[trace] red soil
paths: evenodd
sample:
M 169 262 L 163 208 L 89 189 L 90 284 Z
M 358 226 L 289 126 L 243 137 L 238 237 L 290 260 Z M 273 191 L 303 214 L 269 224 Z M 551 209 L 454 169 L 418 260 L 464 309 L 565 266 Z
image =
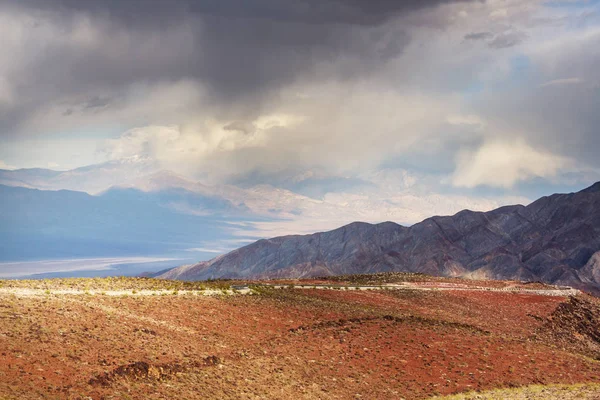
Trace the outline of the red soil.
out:
M 0 398 L 30 399 L 37 398 L 316 398 L 420 398 L 469 390 L 546 383 L 600 382 L 600 364 L 580 354 L 557 348 L 532 336 L 564 298 L 505 293 L 452 291 L 438 292 L 390 291 L 373 292 L 313 290 L 279 290 L 259 296 L 239 296 L 215 298 L 172 296 L 141 297 L 69 296 L 38 298 L 0 297 Z

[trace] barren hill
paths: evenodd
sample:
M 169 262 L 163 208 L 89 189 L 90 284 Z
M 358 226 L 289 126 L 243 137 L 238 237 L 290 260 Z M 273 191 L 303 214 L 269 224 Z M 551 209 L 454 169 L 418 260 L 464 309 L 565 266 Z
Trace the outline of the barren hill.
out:
M 426 399 L 432 396 L 503 389 L 500 395 L 478 393 L 460 398 L 598 399 L 600 388 L 600 338 L 600 305 L 597 298 L 581 294 L 569 298 L 556 289 L 554 294 L 535 294 L 532 289 L 550 289 L 547 285 L 497 281 L 478 281 L 433 277 L 417 274 L 375 274 L 320 280 L 329 289 L 303 289 L 318 281 L 280 281 L 281 289 L 258 282 L 235 282 L 251 286 L 246 293 L 226 289 L 234 282 L 185 282 L 127 278 L 0 281 L 0 399 L 289 399 Z M 379 289 L 351 290 L 343 289 L 364 282 L 381 285 Z M 503 291 L 514 286 L 529 288 L 525 291 Z

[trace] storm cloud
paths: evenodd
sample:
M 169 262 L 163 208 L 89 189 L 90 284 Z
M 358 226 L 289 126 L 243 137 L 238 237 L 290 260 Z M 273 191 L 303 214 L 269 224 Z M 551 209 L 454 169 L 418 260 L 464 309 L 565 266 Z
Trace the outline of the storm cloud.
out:
M 158 159 L 165 167 L 204 179 L 241 182 L 249 176 L 263 176 L 266 183 L 285 180 L 273 176 L 301 174 L 311 171 L 351 180 L 386 169 L 409 169 L 435 190 L 468 192 L 485 186 L 510 191 L 529 181 L 542 180 L 559 185 L 574 174 L 582 181 L 598 175 L 598 108 L 600 104 L 597 51 L 600 23 L 595 4 L 551 7 L 541 0 L 473 1 L 312 0 L 296 1 L 264 0 L 95 0 L 0 0 L 0 32 L 3 48 L 0 57 L 0 135 L 6 150 L 0 153 L 0 162 L 8 165 L 33 166 L 25 151 L 33 143 L 61 140 L 74 149 L 84 136 L 87 147 L 77 154 L 95 153 L 100 161 L 139 155 Z M 43 162 L 74 166 L 67 161 L 81 158 L 63 156 Z M 527 165 L 531 158 L 541 165 Z
M 6 60 L 9 67 L 6 75 L 15 98 L 12 104 L 3 106 L 4 133 L 16 128 L 21 119 L 38 111 L 52 101 L 67 101 L 65 117 L 77 111 L 90 112 L 89 98 L 106 99 L 113 96 L 116 106 L 125 95 L 124 91 L 137 83 L 194 80 L 208 91 L 212 103 L 225 104 L 241 112 L 256 113 L 263 100 L 279 88 L 296 80 L 317 76 L 321 78 L 349 79 L 368 73 L 401 53 L 410 40 L 409 34 L 401 27 L 386 25 L 389 20 L 421 9 L 434 7 L 448 1 L 371 1 L 341 0 L 284 2 L 272 0 L 245 1 L 239 0 L 222 1 L 162 0 L 152 1 L 130 0 L 116 1 L 27 0 L 18 2 L 6 1 L 0 3 L 0 9 L 7 21 L 2 30 L 3 36 L 9 36 L 8 44 L 12 60 Z M 345 63 L 333 72 L 317 67 L 342 59 Z
M 144 25 L 148 24 L 153 30 L 158 22 L 170 22 L 185 15 L 216 16 L 243 18 L 254 18 L 262 20 L 275 20 L 285 22 L 296 22 L 312 24 L 333 24 L 376 25 L 398 14 L 436 6 L 441 4 L 468 0 L 374 0 L 366 2 L 361 0 L 307 0 L 284 2 L 276 0 L 205 0 L 201 1 L 191 0 L 105 0 L 101 1 L 85 0 L 23 0 L 18 2 L 19 6 L 61 13 L 69 12 L 80 12 L 105 15 L 126 22 L 132 22 Z M 14 4 L 14 2 L 2 1 L 6 4 Z

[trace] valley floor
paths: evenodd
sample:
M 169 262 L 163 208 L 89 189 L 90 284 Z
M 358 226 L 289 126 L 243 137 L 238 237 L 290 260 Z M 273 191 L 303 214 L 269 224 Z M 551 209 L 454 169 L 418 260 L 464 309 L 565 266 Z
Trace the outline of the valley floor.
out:
M 4 291 L 0 290 L 0 398 L 13 399 L 107 399 L 304 398 L 308 399 L 391 398 L 417 399 L 501 388 L 523 388 L 531 385 L 582 384 L 586 386 L 563 386 L 547 390 L 585 390 L 589 396 L 600 396 L 600 314 L 599 300 L 585 295 L 570 297 L 505 291 L 435 290 L 382 290 L 358 291 L 257 287 L 253 296 L 227 292 L 228 283 L 184 283 L 149 280 L 108 280 L 3 282 Z M 211 291 L 212 296 L 195 296 L 184 291 Z M 15 289 L 36 290 L 36 296 L 21 295 Z M 127 295 L 107 295 L 111 291 L 127 291 Z M 161 295 L 134 295 L 155 290 Z

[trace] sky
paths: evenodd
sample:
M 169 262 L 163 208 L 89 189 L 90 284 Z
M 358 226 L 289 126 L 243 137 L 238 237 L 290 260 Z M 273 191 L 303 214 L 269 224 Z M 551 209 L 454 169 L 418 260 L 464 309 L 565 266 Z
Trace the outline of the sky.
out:
M 354 203 L 359 205 L 339 219 L 399 220 L 412 224 L 428 214 L 447 213 L 465 208 L 484 209 L 517 202 L 526 203 L 544 194 L 581 189 L 600 179 L 600 1 L 479 0 L 473 1 L 431 0 L 199 0 L 0 0 L 0 168 L 9 169 L 36 167 L 62 170 L 133 157 L 155 160 L 162 168 L 208 184 L 225 183 L 245 187 L 264 185 L 286 188 L 334 204 Z M 386 207 L 391 203 L 403 209 L 404 217 Z

